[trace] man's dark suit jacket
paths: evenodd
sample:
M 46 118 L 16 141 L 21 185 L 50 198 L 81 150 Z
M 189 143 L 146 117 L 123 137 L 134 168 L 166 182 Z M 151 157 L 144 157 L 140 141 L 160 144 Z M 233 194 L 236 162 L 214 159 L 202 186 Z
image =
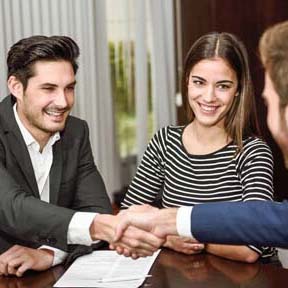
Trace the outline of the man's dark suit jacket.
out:
M 95 166 L 90 145 L 88 127 L 85 121 L 69 116 L 65 128 L 61 133 L 61 138 L 53 146 L 53 161 L 50 173 L 50 204 L 40 200 L 38 188 L 28 150 L 15 119 L 12 107 L 14 103 L 13 97 L 7 96 L 0 104 L 0 250 L 4 251 L 15 243 L 32 247 L 37 247 L 43 245 L 49 245 L 67 251 L 67 234 L 68 226 L 73 215 L 77 211 L 87 211 L 103 213 L 111 213 L 111 207 L 103 181 Z
M 199 242 L 206 243 L 239 244 L 248 244 L 277 247 L 288 247 L 288 202 L 285 201 L 281 203 L 264 201 L 246 201 L 248 202 L 226 203 L 216 203 L 197 205 L 193 208 L 191 216 L 191 231 L 193 235 Z

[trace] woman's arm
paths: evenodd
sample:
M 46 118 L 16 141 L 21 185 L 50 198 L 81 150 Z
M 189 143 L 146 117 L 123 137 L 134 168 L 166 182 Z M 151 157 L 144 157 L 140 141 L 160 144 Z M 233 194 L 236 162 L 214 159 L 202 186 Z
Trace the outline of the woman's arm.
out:
M 253 263 L 259 259 L 260 255 L 247 246 L 230 245 L 212 244 L 208 244 L 206 245 L 205 246 L 205 250 L 210 253 L 218 256 L 226 258 L 232 260 L 240 261 L 248 263 Z
M 135 205 L 148 204 L 153 202 L 160 191 L 163 185 L 164 177 L 164 173 L 166 146 L 166 141 L 168 126 L 158 131 L 150 141 L 144 154 L 140 164 L 137 169 L 136 175 L 135 175 L 121 204 L 121 208 L 126 208 Z
M 273 161 L 272 154 L 269 148 L 265 143 L 258 139 L 254 139 L 245 146 L 243 152 L 238 155 L 238 173 L 242 186 L 243 192 L 242 201 L 261 200 L 263 201 L 268 200 L 272 200 L 273 194 Z M 206 252 L 229 259 L 251 263 L 255 262 L 260 257 L 262 253 L 268 252 L 266 247 L 255 247 L 255 250 L 259 250 L 259 254 L 248 246 L 229 245 L 207 244 L 206 247 Z M 268 254 L 273 254 L 270 249 Z

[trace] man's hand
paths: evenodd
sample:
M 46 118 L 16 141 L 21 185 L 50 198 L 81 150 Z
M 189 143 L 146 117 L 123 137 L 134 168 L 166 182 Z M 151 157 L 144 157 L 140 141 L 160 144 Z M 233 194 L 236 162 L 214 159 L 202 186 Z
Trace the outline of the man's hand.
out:
M 148 205 L 142 206 L 132 206 L 127 210 L 120 212 L 121 218 L 116 228 L 115 241 L 119 240 L 122 236 L 127 228 L 131 226 L 134 226 L 138 228 L 152 233 L 158 237 L 164 239 L 168 235 L 177 235 L 176 222 L 177 208 L 159 209 L 152 207 Z
M 117 214 L 119 215 L 114 216 L 112 215 L 98 214 L 95 218 L 93 222 L 90 227 L 90 234 L 93 240 L 104 240 L 110 243 L 110 248 L 116 250 L 119 254 L 123 254 L 126 256 L 130 256 L 135 259 L 139 257 L 143 257 L 152 255 L 164 242 L 164 240 L 148 232 L 132 226 L 126 227 L 120 237 L 115 241 L 115 234 L 116 228 L 123 218 L 122 213 Z
M 190 238 L 186 237 L 182 237 L 169 235 L 168 237 L 167 235 L 166 241 L 163 246 L 188 255 L 198 254 L 198 253 L 202 252 L 205 247 L 204 244 L 199 243 L 195 243 L 195 240 L 193 240 Z
M 158 250 L 160 246 L 164 243 L 165 239 L 161 239 L 150 233 L 139 229 L 130 225 L 125 231 L 122 236 L 119 240 L 110 244 L 109 249 L 116 250 L 118 254 L 122 254 L 127 257 L 133 257 L 131 258 L 136 259 L 139 257 L 151 256 L 154 252 Z
M 48 250 L 44 249 L 34 249 L 18 245 L 15 245 L 0 255 L 0 275 L 6 275 L 4 276 L 12 275 L 16 275 L 17 277 L 21 277 L 25 271 L 29 270 L 44 271 L 52 266 L 54 254 L 53 251 Z

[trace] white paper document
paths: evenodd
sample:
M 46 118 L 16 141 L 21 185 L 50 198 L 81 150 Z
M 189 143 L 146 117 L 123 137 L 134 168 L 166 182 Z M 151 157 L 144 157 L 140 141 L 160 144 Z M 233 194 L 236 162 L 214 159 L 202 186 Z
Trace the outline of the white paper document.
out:
M 134 288 L 138 287 L 143 283 L 160 251 L 160 249 L 151 256 L 135 260 L 119 255 L 114 251 L 95 251 L 91 254 L 82 256 L 75 260 L 75 261 L 57 282 L 53 287 L 84 287 L 123 288 Z

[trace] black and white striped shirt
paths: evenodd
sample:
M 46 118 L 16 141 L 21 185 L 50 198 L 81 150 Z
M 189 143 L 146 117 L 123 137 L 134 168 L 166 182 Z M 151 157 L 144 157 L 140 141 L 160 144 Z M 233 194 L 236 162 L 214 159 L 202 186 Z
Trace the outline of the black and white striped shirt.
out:
M 231 143 L 217 151 L 206 155 L 191 155 L 186 151 L 182 141 L 182 134 L 185 126 L 167 126 L 158 131 L 151 140 L 144 154 L 143 158 L 135 176 L 122 203 L 123 208 L 135 204 L 152 203 L 160 191 L 162 191 L 161 203 L 163 207 L 193 206 L 197 204 L 211 202 L 228 201 L 273 200 L 273 160 L 271 151 L 267 144 L 258 138 L 250 137 L 244 140 L 242 151 L 236 155 L 236 145 Z M 260 253 L 259 249 L 255 249 Z

